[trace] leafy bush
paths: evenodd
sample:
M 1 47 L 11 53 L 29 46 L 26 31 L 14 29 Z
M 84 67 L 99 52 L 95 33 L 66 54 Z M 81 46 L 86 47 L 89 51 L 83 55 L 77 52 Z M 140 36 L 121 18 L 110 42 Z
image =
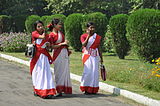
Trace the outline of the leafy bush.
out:
M 113 53 L 115 51 L 113 49 L 112 36 L 109 25 L 107 27 L 107 31 L 105 35 L 104 42 L 104 51 L 109 53 Z
M 11 24 L 12 26 L 11 21 L 11 16 L 4 15 L 0 15 L 0 34 L 4 32 L 9 32 L 11 28 Z
M 150 74 L 145 75 L 148 77 L 145 77 L 145 80 L 143 82 L 145 88 L 154 90 L 160 92 L 160 56 L 159 58 L 155 60 L 153 58 L 152 62 L 155 63 L 155 67 L 153 68 L 152 69 L 149 73 Z
M 26 44 L 29 43 L 30 43 L 31 39 L 31 35 L 27 35 L 26 33 L 4 33 L 0 35 L 0 51 L 11 52 L 24 52 L 26 48 Z
M 111 31 L 113 44 L 115 51 L 120 59 L 124 59 L 127 54 L 127 53 L 130 49 L 130 46 L 128 41 L 126 37 L 126 25 L 128 17 L 128 15 L 124 14 L 117 14 L 119 15 L 112 16 L 109 22 L 110 30 Z
M 37 20 L 40 20 L 40 16 L 34 15 L 30 15 L 32 16 L 28 16 L 25 22 L 25 25 L 27 32 L 31 33 L 31 32 L 35 30 L 34 27 L 33 23 L 34 24 Z
M 50 22 L 52 20 L 48 20 L 50 16 L 43 16 L 39 19 L 44 23 L 44 26 L 47 26 Z
M 96 33 L 102 37 L 102 38 L 101 42 L 102 40 L 101 45 L 104 51 L 104 45 L 103 47 L 105 34 L 107 30 L 108 20 L 105 14 L 104 14 L 100 12 L 94 12 L 96 13 L 92 13 L 85 15 L 84 19 L 83 17 L 82 29 L 85 31 L 84 29 L 86 29 L 86 25 L 87 23 L 92 21 L 93 22 L 95 23 L 96 31 Z
M 15 32 L 24 32 L 25 28 L 25 23 L 27 16 L 23 15 L 18 15 L 20 16 L 13 16 L 12 19 L 12 31 Z
M 131 45 L 134 51 L 139 57 L 141 59 L 151 62 L 151 60 L 156 58 L 160 57 L 160 10 L 148 9 L 141 9 L 135 12 L 130 15 L 127 24 L 127 32 L 129 36 L 129 39 L 131 43 Z
M 67 17 L 64 24 L 65 30 L 66 34 L 65 32 L 67 38 L 69 41 L 71 45 L 75 51 L 80 51 L 82 46 L 80 40 L 80 35 L 81 37 L 83 30 L 82 32 L 81 22 L 82 24 L 83 15 L 78 13 L 74 13 L 76 14 L 72 14 Z
M 148 88 L 147 89 L 156 91 L 160 92 L 160 78 L 153 76 L 149 77 L 146 77 L 143 81 L 142 80 L 144 88 Z

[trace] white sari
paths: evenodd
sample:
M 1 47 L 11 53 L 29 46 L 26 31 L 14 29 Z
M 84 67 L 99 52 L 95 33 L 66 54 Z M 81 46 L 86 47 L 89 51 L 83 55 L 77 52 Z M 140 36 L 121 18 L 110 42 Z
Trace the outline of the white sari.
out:
M 52 74 L 50 68 L 50 63 L 48 57 L 48 56 L 41 52 L 40 49 L 43 50 L 44 51 L 45 46 L 46 48 L 46 42 L 40 47 L 39 48 L 40 48 L 39 50 L 37 49 L 36 53 L 37 52 L 41 53 L 40 54 L 39 56 L 36 56 L 32 58 L 33 60 L 31 60 L 31 68 L 32 66 L 34 67 L 31 73 L 32 75 L 32 79 L 34 90 L 35 93 L 41 97 L 45 97 L 49 95 L 55 95 L 56 93 L 55 86 L 53 81 Z M 36 45 L 40 45 L 42 43 L 42 39 L 37 39 L 36 41 Z M 35 62 L 34 60 L 37 60 L 36 63 Z M 36 64 L 34 65 L 33 65 L 34 63 Z
M 58 93 L 62 93 L 63 92 L 67 94 L 72 94 L 72 86 L 70 78 L 70 74 L 69 63 L 69 59 L 68 52 L 66 48 L 62 48 L 60 52 L 54 62 L 54 69 L 55 79 L 56 85 L 56 89 Z M 56 42 L 57 43 L 61 43 L 62 41 L 62 35 L 59 31 L 58 33 L 58 38 Z M 54 54 L 54 49 L 53 52 Z
M 87 46 L 83 48 L 83 52 L 82 57 L 84 66 L 84 70 L 81 81 L 81 85 L 80 88 L 82 92 L 87 91 L 85 92 L 92 93 L 97 93 L 99 89 L 99 70 L 98 72 L 99 68 L 99 56 L 98 47 L 93 49 L 93 48 L 90 47 L 94 44 L 94 43 L 96 40 L 96 36 L 98 36 L 100 35 L 97 35 L 95 32 L 94 35 L 89 38 Z M 86 57 L 88 58 L 84 60 L 85 57 Z

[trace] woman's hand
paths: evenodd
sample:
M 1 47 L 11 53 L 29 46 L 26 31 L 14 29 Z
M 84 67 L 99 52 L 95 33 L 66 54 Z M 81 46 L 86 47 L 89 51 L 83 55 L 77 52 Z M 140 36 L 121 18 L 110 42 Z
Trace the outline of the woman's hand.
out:
M 49 52 L 49 50 L 51 47 L 50 43 L 48 41 L 46 44 L 46 48 Z
M 68 50 L 68 55 L 69 57 L 71 53 L 72 55 L 72 51 Z
M 66 40 L 62 43 L 59 44 L 62 46 L 68 46 L 69 45 L 69 41 Z
M 103 64 L 103 59 L 100 59 L 100 63 Z

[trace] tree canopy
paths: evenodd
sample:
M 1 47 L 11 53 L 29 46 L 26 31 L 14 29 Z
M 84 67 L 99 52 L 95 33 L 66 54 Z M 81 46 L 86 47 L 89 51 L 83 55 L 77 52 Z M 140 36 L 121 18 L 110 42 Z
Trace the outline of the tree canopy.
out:
M 127 14 L 136 10 L 140 8 L 149 8 L 160 9 L 160 1 L 158 0 L 46 0 L 48 4 L 46 8 L 47 9 L 51 9 L 52 13 L 61 13 L 65 15 L 68 15 L 74 13 L 88 13 L 97 12 L 101 12 L 108 15 L 109 16 L 113 16 L 113 15 L 122 13 Z
M 105 14 L 107 14 L 107 16 L 112 16 L 116 14 L 120 14 L 122 13 L 127 14 L 136 10 L 140 8 L 149 8 L 160 9 L 160 1 L 158 0 L 1 0 L 0 3 L 0 14 L 7 15 L 15 16 L 18 15 L 37 15 L 42 16 L 42 15 L 61 14 L 68 15 L 74 13 L 81 13 L 86 14 L 94 12 L 101 12 Z
M 11 16 L 24 15 L 22 14 L 27 15 L 29 15 L 34 14 L 39 15 L 41 16 L 49 13 L 49 11 L 44 9 L 45 6 L 46 8 L 47 2 L 44 0 L 1 0 L 0 3 L 0 14 L 11 15 Z
M 98 12 L 102 12 L 102 13 L 110 15 L 110 16 L 115 14 L 122 13 L 128 13 L 128 12 L 131 7 L 131 6 L 127 0 L 113 0 L 115 1 L 111 0 L 46 0 L 48 3 L 47 8 L 52 10 L 53 13 L 61 13 L 67 15 L 74 13 L 87 13 Z

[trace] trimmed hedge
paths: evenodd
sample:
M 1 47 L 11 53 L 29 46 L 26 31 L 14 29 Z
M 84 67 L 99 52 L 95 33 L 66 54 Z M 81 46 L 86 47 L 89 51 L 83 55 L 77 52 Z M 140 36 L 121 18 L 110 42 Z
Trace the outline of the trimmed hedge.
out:
M 50 22 L 50 20 L 48 20 L 50 16 L 42 16 L 40 19 L 44 24 L 45 28 Z
M 31 33 L 31 32 L 35 30 L 34 27 L 33 23 L 34 24 L 37 20 L 40 20 L 40 16 L 36 15 L 30 15 L 32 16 L 28 16 L 25 22 L 25 25 L 27 32 Z
M 160 57 L 160 10 L 148 9 L 141 9 L 131 14 L 128 20 L 127 25 L 127 31 L 129 36 L 129 40 L 130 40 L 133 50 L 138 56 L 140 59 L 151 62 L 151 60 L 156 58 Z
M 12 23 L 11 22 L 11 16 L 4 15 L 0 15 L 0 34 L 5 32 L 9 32 L 11 28 Z
M 85 15 L 85 16 L 83 20 L 83 24 L 82 25 L 83 31 L 86 31 L 83 29 L 86 29 L 86 25 L 87 23 L 92 21 L 93 22 L 95 23 L 96 31 L 96 33 L 102 37 L 101 44 L 102 49 L 103 47 L 103 51 L 105 47 L 103 46 L 104 42 L 104 40 L 105 34 L 107 30 L 108 20 L 105 14 L 104 14 L 100 12 L 94 12 L 96 13 L 92 13 Z
M 80 51 L 82 46 L 80 40 L 80 36 L 81 36 L 83 31 L 82 30 L 81 24 L 83 19 L 83 15 L 78 13 L 74 13 L 76 14 L 72 14 L 67 17 L 64 24 L 65 30 L 65 32 L 66 36 L 74 50 L 76 51 Z
M 130 46 L 128 41 L 126 37 L 126 24 L 128 19 L 128 15 L 124 14 L 117 14 L 119 15 L 115 15 L 110 18 L 109 24 L 112 37 L 112 40 L 115 51 L 120 59 L 124 59 L 130 49 Z
M 24 32 L 25 28 L 25 23 L 27 16 L 23 15 L 20 15 L 12 17 L 12 28 L 13 32 Z

